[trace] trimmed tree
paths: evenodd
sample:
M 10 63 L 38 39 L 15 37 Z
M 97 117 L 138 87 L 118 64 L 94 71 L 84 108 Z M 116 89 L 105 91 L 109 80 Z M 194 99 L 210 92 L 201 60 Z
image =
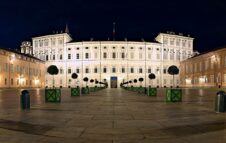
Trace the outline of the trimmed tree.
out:
M 59 72 L 58 68 L 56 68 L 58 67 L 54 65 L 51 65 L 47 68 L 47 72 L 51 75 L 53 76 L 53 88 L 54 86 L 54 81 L 55 83 L 54 79 L 54 75 L 57 75 Z
M 173 87 L 174 85 L 174 75 L 175 75 L 179 74 L 179 70 L 177 66 L 173 65 L 168 68 L 168 73 L 171 75 L 173 75 Z
M 89 80 L 88 77 L 86 77 L 82 80 L 85 82 L 86 82 L 86 87 L 87 85 Z
M 78 77 L 79 76 L 75 73 L 73 73 L 71 77 L 73 79 L 77 79 Z M 75 80 L 75 84 L 76 86 L 76 82 Z
M 148 90 L 148 96 L 157 96 L 157 88 L 153 88 L 149 87 Z M 148 76 L 151 81 L 156 78 L 155 74 L 152 73 L 148 75 Z M 153 81 L 152 84 L 153 86 Z
M 137 79 L 139 80 L 140 84 L 140 87 L 144 79 L 142 78 Z
M 150 72 L 149 76 L 148 76 L 151 81 L 155 79 L 156 78 L 155 74 L 151 73 Z M 152 81 L 152 83 L 151 86 L 153 83 Z

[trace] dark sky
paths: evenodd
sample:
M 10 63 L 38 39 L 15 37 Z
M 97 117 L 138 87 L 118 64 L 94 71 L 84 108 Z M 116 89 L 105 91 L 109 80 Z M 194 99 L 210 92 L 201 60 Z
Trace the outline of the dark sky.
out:
M 54 31 L 60 31 L 65 29 L 65 24 L 67 23 L 74 40 L 88 40 L 92 37 L 96 40 L 107 40 L 109 36 L 112 39 L 112 23 L 116 21 L 116 40 L 123 40 L 126 36 L 128 40 L 139 40 L 143 38 L 147 41 L 153 41 L 155 36 L 160 32 L 172 31 L 179 33 L 189 34 L 195 38 L 195 50 L 202 52 L 216 48 L 221 47 L 226 45 L 226 0 L 155 0 L 157 1 L 149 0 L 0 0 L 0 47 L 17 48 L 20 46 L 20 42 L 24 40 L 31 40 L 32 37 L 46 34 L 50 34 Z

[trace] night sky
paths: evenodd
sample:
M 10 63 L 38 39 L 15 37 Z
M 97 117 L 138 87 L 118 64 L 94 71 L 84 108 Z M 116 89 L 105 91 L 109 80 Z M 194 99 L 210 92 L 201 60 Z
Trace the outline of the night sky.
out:
M 91 36 L 95 40 L 107 40 L 108 38 L 112 38 L 112 23 L 116 21 L 116 40 L 124 40 L 125 36 L 129 40 L 139 41 L 143 38 L 147 41 L 154 41 L 155 36 L 160 32 L 173 31 L 176 33 L 183 33 L 186 35 L 190 34 L 195 40 L 194 49 L 203 52 L 219 47 L 226 46 L 226 0 L 158 0 L 154 1 L 150 0 L 0 0 L 0 46 L 6 48 L 19 48 L 21 41 L 27 40 L 31 41 L 31 38 L 35 36 L 41 36 L 46 34 L 50 34 L 54 31 L 60 31 L 65 29 L 65 24 L 68 24 L 71 33 L 75 41 L 82 41 L 90 40 Z

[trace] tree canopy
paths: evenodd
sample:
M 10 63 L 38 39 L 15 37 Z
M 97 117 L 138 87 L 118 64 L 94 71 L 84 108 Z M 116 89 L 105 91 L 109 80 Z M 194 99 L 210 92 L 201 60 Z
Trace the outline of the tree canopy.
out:
M 171 75 L 175 75 L 179 74 L 179 70 L 177 66 L 173 65 L 168 68 L 168 73 Z
M 152 79 L 151 80 L 156 78 L 155 74 L 151 73 L 150 73 L 148 77 L 150 78 L 148 79 Z
M 57 67 L 58 66 L 52 65 L 51 65 L 47 68 L 47 72 L 51 75 L 57 75 L 59 71 Z
M 78 75 L 75 73 L 72 74 L 72 79 L 77 79 Z

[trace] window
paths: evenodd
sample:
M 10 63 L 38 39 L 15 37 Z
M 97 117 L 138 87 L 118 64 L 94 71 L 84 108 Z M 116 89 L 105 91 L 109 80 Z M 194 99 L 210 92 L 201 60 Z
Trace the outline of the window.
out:
M 94 47 L 94 49 L 97 49 L 97 47 Z
M 164 68 L 163 70 L 163 74 L 167 74 L 167 68 Z
M 125 68 L 123 66 L 121 72 L 124 73 L 125 73 Z
M 7 78 L 5 78 L 5 85 L 7 85 Z
M 71 49 L 72 48 L 68 48 L 69 52 Z
M 122 47 L 122 49 L 125 49 L 125 47 Z
M 76 73 L 80 73 L 80 69 L 78 67 L 76 70 Z
M 130 49 L 134 49 L 132 46 Z
M 139 73 L 142 73 L 143 72 L 142 68 L 139 68 Z
M 174 60 L 174 50 L 172 49 L 170 49 L 170 60 Z
M 46 55 L 46 61 L 48 61 L 48 55 Z
M 116 57 L 116 53 L 114 51 L 112 54 L 112 58 L 115 59 Z
M 79 59 L 79 53 L 76 54 L 76 59 Z
M 62 45 L 63 44 L 63 40 L 61 39 L 58 40 L 59 45 Z
M 125 52 L 121 53 L 121 58 L 124 59 L 125 57 L 125 53 L 123 53 Z
M 63 74 L 63 70 L 64 69 L 60 68 L 60 74 Z
M 139 59 L 142 59 L 142 53 L 139 53 Z
M 151 59 L 151 53 L 148 53 L 148 59 Z
M 68 54 L 68 59 L 71 59 L 71 54 Z
M 88 59 L 89 57 L 89 53 L 85 53 L 85 58 Z
M 68 69 L 68 74 L 71 74 L 71 68 Z
M 87 67 L 85 70 L 85 73 L 89 73 L 89 69 Z
M 96 51 L 94 55 L 95 59 L 99 58 L 98 57 L 98 53 Z
M 176 42 L 176 46 L 180 46 L 180 39 L 177 39 Z
M 112 73 L 116 73 L 116 68 L 114 66 L 112 69 Z
M 160 74 L 160 70 L 158 66 L 156 69 L 156 73 L 159 74 Z
M 224 58 L 224 67 L 226 67 L 226 55 Z M 215 59 L 214 63 L 216 61 Z
M 46 39 L 44 44 L 46 45 L 44 46 L 48 46 L 49 45 L 49 41 L 50 40 Z
M 89 49 L 89 47 L 85 47 L 85 49 Z
M 52 45 L 54 46 L 56 42 L 55 43 L 55 39 L 56 38 L 52 39 Z
M 170 45 L 174 45 L 174 39 L 172 37 L 170 40 Z
M 164 44 L 168 44 L 168 38 L 164 38 L 163 42 Z
M 107 68 L 105 66 L 103 69 L 103 73 L 107 73 Z
M 13 85 L 13 79 L 11 79 L 11 85 Z
M 96 66 L 94 69 L 94 73 L 98 73 L 98 70 Z
M 148 68 L 148 73 L 151 73 L 151 68 Z
M 132 51 L 130 54 L 130 58 L 133 59 L 134 57 L 134 53 Z
M 53 55 L 53 60 L 55 60 L 55 55 Z
M 177 60 L 180 60 L 180 52 L 181 51 L 177 50 Z
M 62 60 L 62 54 L 60 54 L 60 60 Z
M 135 68 L 131 67 L 130 72 L 133 73 L 134 73 L 134 69 Z
M 105 49 L 107 49 L 106 45 L 104 48 Z
M 105 51 L 103 54 L 103 58 L 107 58 L 107 53 Z
M 160 59 L 160 55 L 159 52 L 156 56 L 156 59 L 159 60 Z
M 115 47 L 111 47 L 114 49 L 115 49 Z

